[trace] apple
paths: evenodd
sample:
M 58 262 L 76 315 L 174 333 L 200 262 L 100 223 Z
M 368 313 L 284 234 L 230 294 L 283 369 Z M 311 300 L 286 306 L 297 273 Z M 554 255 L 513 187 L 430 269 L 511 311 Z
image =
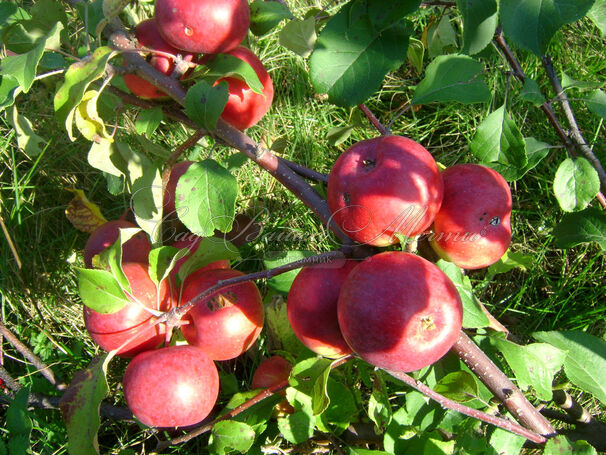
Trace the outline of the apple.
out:
M 100 313 L 84 305 L 84 320 L 86 328 L 92 338 L 102 349 L 109 351 L 119 348 L 118 355 L 122 357 L 132 357 L 138 353 L 158 347 L 164 341 L 166 332 L 164 324 L 151 325 L 154 317 L 146 308 L 163 311 L 168 311 L 172 306 L 172 301 L 166 280 L 162 282 L 159 291 L 149 276 L 147 264 L 136 262 L 126 262 L 122 264 L 122 268 L 131 288 L 131 299 L 123 308 L 116 312 L 107 314 Z M 106 298 L 100 291 L 99 300 Z M 131 338 L 133 338 L 126 346 L 120 347 Z
M 262 361 L 254 372 L 251 385 L 252 389 L 266 389 L 277 385 L 288 380 L 292 369 L 292 364 L 280 356 L 276 355 Z M 287 414 L 293 414 L 296 410 L 289 404 L 287 400 L 283 400 L 275 406 L 278 413 Z M 286 393 L 283 389 L 279 394 L 285 397 Z
M 174 55 L 182 54 L 183 59 L 188 62 L 194 61 L 194 54 L 184 52 L 172 46 L 165 41 L 160 34 L 156 22 L 152 19 L 148 19 L 138 24 L 135 31 L 136 36 L 139 48 L 143 47 Z M 149 82 L 134 74 L 126 74 L 123 78 L 127 86 L 133 93 L 141 98 L 150 99 L 166 98 L 167 95 Z M 148 62 L 157 70 L 162 73 L 169 76 L 172 74 L 175 68 L 175 60 L 163 55 L 155 54 L 152 52 L 148 58 Z
M 336 358 L 350 353 L 351 349 L 343 338 L 339 326 L 337 314 L 337 304 L 341 287 L 349 274 L 359 262 L 348 261 L 337 266 L 323 265 L 304 267 L 295 278 L 290 289 L 287 300 L 287 313 L 290 324 L 295 334 L 303 344 L 316 353 L 327 357 Z
M 229 98 L 221 116 L 221 118 L 239 130 L 243 130 L 252 126 L 260 121 L 270 108 L 273 100 L 274 90 L 272 80 L 262 63 L 254 53 L 245 47 L 241 46 L 227 53 L 249 64 L 254 70 L 263 86 L 263 90 L 261 94 L 253 92 L 244 81 L 233 77 L 220 79 L 215 83 L 217 84 L 225 80 L 228 84 Z
M 337 160 L 330 173 L 327 192 L 329 205 L 336 223 L 349 237 L 358 242 L 374 246 L 387 246 L 398 242 L 395 232 L 410 237 L 420 234 L 430 226 L 440 207 L 443 195 L 443 185 L 441 175 L 434 159 L 424 147 L 410 139 L 395 135 L 388 135 L 357 142 L 344 152 Z
M 84 248 L 84 263 L 87 268 L 93 268 L 93 257 L 102 252 L 116 242 L 121 228 L 136 228 L 139 227 L 127 221 L 119 219 L 107 222 L 102 225 L 91 234 Z M 143 232 L 139 232 L 129 239 L 122 247 L 122 262 L 136 262 L 147 263 L 149 254 L 151 250 L 151 244 L 148 238 Z
M 377 254 L 363 261 L 350 273 L 342 287 L 338 302 L 338 319 L 344 338 L 355 353 L 374 366 L 392 371 L 409 372 L 426 367 L 442 357 L 458 339 L 462 324 L 462 303 L 456 288 L 452 282 L 437 266 L 418 256 L 408 253 L 394 251 Z
M 247 0 L 155 0 L 155 19 L 160 33 L 166 41 L 177 48 L 191 52 L 209 54 L 225 53 L 237 47 L 246 37 L 250 23 L 250 10 Z
M 485 166 L 474 164 L 461 164 L 450 167 L 442 172 L 444 184 L 444 198 L 441 208 L 434 221 L 430 244 L 439 256 L 454 263 L 460 267 L 468 269 L 476 269 L 488 266 L 499 260 L 508 249 L 511 239 L 511 226 L 510 221 L 512 206 L 511 192 L 508 184 L 498 172 Z
M 175 265 L 170 274 L 173 281 L 175 280 L 180 268 L 197 250 L 201 242 L 202 238 L 193 234 L 190 234 L 185 238 L 176 241 L 171 245 L 174 247 L 180 249 L 188 248 L 190 252 L 182 258 L 176 261 Z M 207 265 L 197 270 L 198 272 L 216 269 L 230 269 L 230 262 L 227 260 L 218 260 Z
M 171 168 L 169 178 L 166 184 L 163 196 L 163 209 L 165 216 L 176 212 L 175 202 L 177 185 L 180 178 L 189 168 L 194 163 L 191 161 L 182 161 L 177 163 Z
M 219 375 L 214 362 L 200 349 L 194 346 L 181 345 L 168 347 L 142 353 L 136 356 L 127 367 L 123 379 L 124 393 L 128 407 L 138 420 L 148 426 L 165 428 L 190 426 L 202 421 L 210 414 L 217 400 L 219 391 Z
M 199 302 L 184 316 L 183 321 L 189 323 L 181 326 L 182 333 L 189 344 L 197 346 L 203 350 L 214 360 L 228 360 L 238 356 L 250 348 L 259 335 L 263 325 L 264 315 L 261 297 L 255 284 L 251 282 L 245 282 L 223 289 L 219 294 Z M 218 282 L 243 275 L 241 272 L 231 269 L 198 270 L 187 277 L 183 286 L 181 303 L 186 303 Z

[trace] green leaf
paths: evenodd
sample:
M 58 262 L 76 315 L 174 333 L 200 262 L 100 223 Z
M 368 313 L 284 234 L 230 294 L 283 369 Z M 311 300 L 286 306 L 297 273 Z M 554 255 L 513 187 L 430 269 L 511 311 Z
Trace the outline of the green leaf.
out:
M 335 426 L 340 430 L 345 430 L 356 417 L 358 410 L 353 392 L 341 382 L 329 378 L 327 385 L 327 390 L 330 402 L 328 407 L 319 417 L 321 421 L 326 427 Z
M 312 404 L 314 398 L 318 398 L 315 393 L 325 395 L 325 385 L 327 378 L 326 369 L 330 370 L 330 366 L 334 362 L 329 359 L 318 357 L 313 357 L 304 360 L 294 365 L 290 375 L 289 382 L 292 388 L 302 393 L 312 397 Z M 316 385 L 317 381 L 321 382 L 322 386 L 318 388 Z M 318 406 L 313 405 L 313 408 L 318 409 Z
M 497 427 L 496 426 L 490 438 L 490 446 L 498 449 L 498 455 L 518 455 L 522 449 L 526 439 L 510 432 Z
M 537 106 L 542 105 L 546 100 L 540 89 L 539 85 L 534 79 L 530 77 L 526 77 L 522 91 L 520 97 L 522 100 L 530 102 Z
M 500 17 L 505 35 L 514 43 L 532 52 L 539 57 L 545 54 L 550 41 L 554 35 L 563 25 L 575 22 L 584 16 L 593 4 L 595 0 L 500 0 Z
M 534 256 L 516 252 L 512 252 L 508 250 L 497 262 L 488 267 L 487 279 L 490 279 L 497 274 L 506 273 L 514 269 L 518 268 L 525 271 L 532 266 L 535 260 Z
M 384 7 L 383 15 L 391 16 L 391 21 L 377 20 L 373 14 L 363 14 L 352 19 L 352 11 L 357 3 L 359 8 L 369 8 L 370 0 L 362 0 L 358 2 L 351 2 L 342 7 L 340 11 L 330 19 L 320 34 L 309 62 L 311 80 L 316 93 L 327 93 L 331 102 L 340 106 L 353 106 L 363 102 L 379 89 L 387 73 L 396 69 L 403 64 L 407 57 L 408 39 L 413 30 L 412 25 L 399 14 L 394 14 L 394 7 L 398 11 L 397 4 L 383 0 L 374 0 Z
M 139 233 L 142 230 L 138 228 L 120 228 L 119 231 L 118 237 L 112 245 L 93 257 L 93 264 L 96 268 L 107 269 L 107 267 L 120 285 L 122 289 L 130 293 L 131 289 L 130 284 L 122 268 L 122 246 L 135 235 Z
M 299 444 L 306 441 L 313 436 L 315 424 L 315 419 L 302 411 L 299 411 L 284 418 L 278 418 L 278 428 L 285 439 L 293 444 Z
M 98 142 L 93 142 L 89 151 L 87 158 L 90 165 L 94 168 L 116 177 L 121 177 L 127 174 L 127 165 L 118 150 L 115 143 L 110 139 L 102 139 Z
M 364 449 L 356 447 L 348 447 L 347 450 L 348 450 L 347 455 L 392 455 L 388 452 L 376 450 Z
M 500 163 L 504 169 L 513 168 L 514 172 L 508 173 L 506 178 L 518 177 L 528 163 L 524 140 L 521 133 L 514 122 L 505 110 L 505 104 L 489 115 L 478 127 L 475 135 L 470 145 L 470 149 L 473 155 L 479 159 L 482 164 L 488 165 L 495 162 Z M 519 172 L 515 172 L 516 168 Z
M 267 270 L 315 255 L 315 253 L 311 251 L 289 251 L 287 252 L 269 252 L 264 259 L 264 264 Z M 268 280 L 267 284 L 273 289 L 285 295 L 289 292 L 290 288 L 300 269 L 296 269 L 276 276 Z
M 334 147 L 338 146 L 344 142 L 348 139 L 355 128 L 355 126 L 346 126 L 342 127 L 334 127 L 327 131 L 327 140 L 329 144 Z
M 15 133 L 19 149 L 31 158 L 35 157 L 41 154 L 47 141 L 35 133 L 29 120 L 17 112 L 17 106 L 13 105 L 10 115 L 8 117 L 9 123 L 13 126 Z
M 418 74 L 421 74 L 423 69 L 423 64 L 425 49 L 424 45 L 422 41 L 411 37 L 409 40 L 409 44 L 408 48 L 407 55 L 408 60 L 415 69 Z
M 179 269 L 177 277 L 177 282 L 182 283 L 189 274 L 203 267 L 219 260 L 227 260 L 231 261 L 239 258 L 239 252 L 238 248 L 226 239 L 220 239 L 216 237 L 207 237 L 201 239 L 198 247 L 194 253 L 183 263 Z
M 447 53 L 455 51 L 457 47 L 456 32 L 450 21 L 451 19 L 449 15 L 445 13 L 437 24 L 428 25 L 426 36 L 427 45 L 429 57 L 432 58 Z
M 590 207 L 581 212 L 565 214 L 559 224 L 555 226 L 553 232 L 556 247 L 565 249 L 570 248 L 583 243 L 596 242 L 600 245 L 603 250 L 606 250 L 606 214 L 602 209 Z
M 482 78 L 482 73 L 484 69 L 484 65 L 470 57 L 462 55 L 447 55 L 437 57 L 427 66 L 425 77 L 418 85 L 413 96 L 412 103 L 417 105 L 438 102 L 456 101 L 465 104 L 484 102 L 490 101 L 491 95 L 490 90 Z
M 78 275 L 79 293 L 81 299 L 86 306 L 100 313 L 106 314 L 117 312 L 126 305 L 129 301 L 116 278 L 109 272 L 104 270 L 77 268 Z
M 480 328 L 489 326 L 489 321 L 486 315 L 482 309 L 481 304 L 473 293 L 473 289 L 469 277 L 463 274 L 460 268 L 454 264 L 440 259 L 436 264 L 451 280 L 457 289 L 461 298 L 463 306 L 463 327 L 468 328 Z
M 596 0 L 592 8 L 588 11 L 588 16 L 595 24 L 601 31 L 603 39 L 606 35 L 606 0 Z
M 284 399 L 281 395 L 276 394 L 251 406 L 242 412 L 238 413 L 233 419 L 245 423 L 258 432 L 265 426 L 267 421 L 271 418 L 275 405 Z M 235 393 L 221 412 L 220 415 L 224 415 L 233 410 L 258 394 L 258 390 L 252 390 L 243 392 Z
M 253 34 L 257 36 L 262 36 L 270 31 L 284 19 L 292 18 L 293 16 L 287 6 L 277 1 L 272 1 L 256 0 L 250 4 L 250 29 Z
M 7 107 L 9 107 L 14 104 L 15 99 L 22 91 L 19 85 L 19 83 L 15 78 L 8 76 L 2 76 L 0 82 L 0 113 Z
M 227 81 L 222 81 L 215 86 L 212 86 L 202 79 L 187 91 L 185 102 L 185 109 L 188 117 L 201 127 L 210 130 L 214 130 L 229 98 L 228 85 Z
M 265 325 L 267 333 L 271 340 L 280 347 L 296 356 L 309 351 L 296 336 L 290 324 L 287 313 L 287 307 L 286 303 L 281 295 L 269 294 L 264 307 L 265 313 Z
M 13 16 L 17 13 L 18 9 L 17 5 L 15 3 L 8 1 L 0 2 L 0 27 L 8 23 L 13 22 Z
M 232 174 L 213 160 L 205 160 L 191 165 L 186 172 L 179 180 L 176 190 L 176 210 L 179 218 L 190 231 L 202 237 L 207 237 L 213 235 L 215 229 L 225 233 L 231 229 L 235 214 L 235 204 L 238 193 L 238 182 Z
M 602 118 L 602 119 L 606 119 L 606 93 L 601 90 L 595 90 L 589 94 L 586 100 L 586 104 L 589 110 L 596 115 Z
M 539 399 L 549 402 L 552 398 L 552 385 L 554 376 L 561 368 L 564 362 L 566 356 L 565 352 L 548 344 L 538 343 L 522 346 L 516 344 L 503 339 L 497 339 L 495 338 L 490 340 L 503 354 L 507 362 L 513 370 L 519 386 L 524 391 L 528 390 L 529 386 L 533 386 Z
M 542 455 L 597 455 L 597 450 L 585 441 L 579 441 L 573 442 L 563 435 L 560 435 L 548 440 Z
M 377 371 L 374 375 L 372 392 L 368 402 L 368 416 L 375 424 L 378 430 L 383 431 L 390 424 L 392 417 L 392 409 L 387 388 L 381 372 Z
M 279 33 L 279 44 L 298 55 L 307 58 L 312 52 L 317 39 L 315 25 L 315 19 L 313 16 L 303 20 L 293 19 L 287 23 Z
M 208 71 L 207 76 L 210 76 L 218 78 L 230 77 L 239 79 L 245 83 L 254 93 L 263 94 L 263 86 L 257 74 L 250 64 L 234 56 L 227 54 L 219 54 L 209 62 L 206 64 Z
M 478 386 L 473 375 L 465 371 L 457 371 L 450 373 L 440 379 L 437 384 L 433 387 L 434 391 L 450 399 L 460 402 L 466 402 L 475 399 L 478 395 Z
M 69 137 L 73 142 L 74 138 L 72 131 L 72 122 L 75 108 L 79 105 L 88 86 L 94 81 L 100 78 L 104 74 L 106 65 L 109 60 L 116 52 L 108 47 L 101 47 L 96 49 L 92 55 L 84 58 L 80 61 L 75 63 L 70 66 L 65 74 L 65 79 L 63 83 L 56 92 L 54 99 L 54 106 L 57 118 L 61 122 L 65 124 Z
M 568 158 L 561 163 L 557 171 L 553 182 L 555 195 L 562 209 L 568 212 L 580 211 L 586 208 L 600 190 L 600 183 L 598 174 L 589 161 L 582 157 L 578 157 L 575 159 Z
M 170 246 L 162 246 L 157 248 L 152 249 L 149 254 L 149 275 L 153 282 L 158 286 L 160 282 L 167 278 L 174 267 L 177 261 L 188 254 L 188 250 L 184 249 L 180 250 Z
M 496 0 L 457 0 L 457 6 L 462 16 L 463 22 L 463 47 L 462 52 L 471 55 L 475 54 L 483 50 L 492 40 L 498 24 L 498 6 Z
M 409 443 L 409 439 L 415 436 L 416 432 L 412 427 L 414 416 L 410 414 L 405 407 L 400 407 L 393 415 L 392 420 L 385 431 L 383 441 L 385 450 L 389 453 L 404 453 Z
M 28 406 L 29 388 L 22 388 L 16 393 L 14 398 L 9 405 L 6 411 L 6 428 L 9 432 L 12 438 L 22 436 L 27 440 L 28 440 L 33 427 L 32 421 L 27 410 Z
M 233 450 L 243 453 L 247 452 L 253 444 L 255 437 L 255 430 L 245 423 L 229 420 L 223 420 L 215 424 L 212 429 L 211 435 L 211 446 L 213 451 L 218 454 L 222 455 Z
M 101 402 L 106 395 L 108 390 L 106 378 L 107 366 L 112 357 L 110 353 L 92 360 L 86 369 L 76 372 L 70 384 L 59 402 L 59 407 L 67 427 L 68 445 L 68 451 L 70 455 L 75 455 L 99 453 L 97 434 L 100 424 L 99 410 Z
M 590 393 L 606 405 L 606 383 L 603 379 L 603 375 L 606 370 L 606 342 L 592 335 L 578 331 L 569 331 L 555 332 L 537 332 L 532 335 L 538 340 L 549 344 L 568 353 L 564 363 L 564 370 L 569 380 L 577 386 Z
M 63 27 L 62 23 L 56 23 L 48 34 L 36 41 L 36 46 L 28 52 L 18 55 L 6 57 L 2 59 L 2 64 L 0 70 L 0 75 L 10 76 L 17 80 L 24 93 L 27 93 L 31 87 L 35 79 L 37 67 L 46 47 L 50 47 L 47 42 L 56 39 Z
M 598 82 L 579 81 L 572 78 L 562 70 L 561 77 L 561 84 L 564 91 L 571 89 L 577 89 L 581 91 L 592 90 L 599 88 L 602 84 Z
M 145 109 L 141 110 L 135 121 L 135 127 L 136 131 L 140 134 L 145 134 L 150 138 L 159 126 L 163 119 L 163 112 L 160 107 L 156 107 L 151 109 Z

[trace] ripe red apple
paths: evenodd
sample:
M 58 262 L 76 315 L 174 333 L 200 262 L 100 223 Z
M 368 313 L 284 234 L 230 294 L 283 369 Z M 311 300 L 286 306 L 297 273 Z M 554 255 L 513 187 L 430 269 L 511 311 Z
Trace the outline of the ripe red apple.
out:
M 243 41 L 247 34 L 250 22 L 250 11 L 247 0 L 155 0 L 155 18 L 160 32 L 166 41 L 177 48 L 192 52 L 210 54 L 225 53 L 235 48 Z
M 255 284 L 251 282 L 246 282 L 226 288 L 219 294 L 198 303 L 191 309 L 183 319 L 190 323 L 180 327 L 188 343 L 199 347 L 203 350 L 214 360 L 228 360 L 238 356 L 251 347 L 259 335 L 263 325 L 264 314 L 261 297 Z M 184 304 L 220 281 L 243 275 L 241 272 L 231 269 L 198 270 L 187 277 L 184 283 L 181 302 Z
M 290 324 L 295 334 L 303 344 L 316 353 L 327 357 L 336 358 L 350 353 L 351 349 L 344 340 L 339 327 L 337 312 L 337 304 L 341 287 L 349 274 L 359 262 L 349 261 L 338 266 L 325 265 L 305 267 L 301 270 L 293 282 L 287 298 L 287 313 Z
M 450 280 L 437 266 L 418 256 L 408 253 L 394 251 L 382 253 L 366 259 L 350 273 L 342 287 L 338 303 L 338 319 L 344 338 L 352 349 L 363 359 L 375 366 L 389 370 L 406 372 L 418 370 L 435 362 L 448 352 L 459 336 L 462 322 L 462 303 L 456 288 Z
M 262 94 L 256 93 L 243 81 L 239 79 L 231 77 L 218 80 L 217 84 L 224 80 L 228 83 L 229 98 L 222 114 L 221 118 L 236 128 L 242 130 L 251 127 L 260 121 L 270 108 L 273 100 L 274 90 L 272 80 L 262 63 L 254 53 L 245 47 L 241 46 L 227 53 L 248 63 L 254 70 L 263 86 Z
M 275 355 L 261 362 L 253 375 L 251 386 L 252 389 L 263 389 L 275 386 L 289 379 L 292 368 L 292 364 L 282 357 Z M 289 404 L 287 400 L 283 400 L 275 406 L 278 413 L 291 414 L 295 412 L 294 408 Z M 285 397 L 285 391 L 283 390 L 278 393 Z
M 124 357 L 132 357 L 140 352 L 156 348 L 165 340 L 165 325 L 161 324 L 151 327 L 153 316 L 145 307 L 156 310 L 167 311 L 172 307 L 172 301 L 166 280 L 161 284 L 159 292 L 148 274 L 148 268 L 147 264 L 136 262 L 127 262 L 122 264 L 122 268 L 131 288 L 131 301 L 118 311 L 113 313 L 103 314 L 84 306 L 84 319 L 85 325 L 91 337 L 102 349 L 109 351 L 119 348 L 132 337 L 135 338 L 118 351 L 118 355 Z M 99 300 L 105 299 L 104 295 L 100 293 Z
M 511 241 L 511 230 L 510 219 L 512 207 L 512 199 L 509 185 L 497 171 L 481 165 L 473 164 L 461 164 L 448 168 L 442 172 L 444 184 L 444 197 L 442 206 L 434 221 L 433 232 L 430 238 L 430 244 L 439 256 L 465 269 L 476 269 L 488 266 L 496 262 L 504 255 Z
M 440 173 L 434 159 L 425 148 L 411 139 L 394 135 L 387 135 L 359 142 L 353 145 L 338 158 L 330 173 L 328 185 L 328 202 L 336 223 L 343 231 L 355 241 L 375 246 L 387 246 L 398 242 L 394 232 L 410 237 L 421 233 L 430 226 L 440 207 L 443 195 L 443 185 Z
M 130 363 L 125 372 L 123 380 L 124 393 L 128 406 L 134 415 L 145 425 L 164 428 L 189 426 L 198 423 L 207 417 L 215 405 L 219 391 L 219 377 L 215 363 L 201 350 L 193 346 L 182 345 L 167 347 L 139 354 Z
M 89 269 L 93 267 L 92 261 L 94 256 L 100 253 L 115 243 L 118 238 L 119 234 L 121 228 L 138 228 L 133 224 L 124 220 L 113 220 L 102 225 L 93 232 L 86 243 L 83 254 L 85 266 Z M 122 247 L 122 262 L 136 262 L 147 263 L 149 254 L 151 250 L 151 244 L 148 238 L 143 232 L 139 232 L 129 239 Z
M 194 60 L 194 55 L 190 53 L 184 52 L 172 46 L 165 41 L 160 34 L 156 22 L 152 19 L 148 19 L 138 24 L 135 31 L 139 48 L 143 47 L 174 55 L 181 54 L 185 61 L 190 62 Z M 126 74 L 123 78 L 128 88 L 136 95 L 145 99 L 167 98 L 167 95 L 152 84 L 134 74 Z M 165 55 L 154 54 L 153 51 L 148 58 L 148 61 L 155 69 L 164 74 L 170 76 L 173 72 L 175 68 L 175 60 Z
M 179 178 L 186 172 L 193 163 L 192 161 L 182 161 L 175 164 L 171 169 L 168 181 L 165 188 L 163 197 L 164 215 L 174 214 L 176 210 L 175 204 L 176 190 Z

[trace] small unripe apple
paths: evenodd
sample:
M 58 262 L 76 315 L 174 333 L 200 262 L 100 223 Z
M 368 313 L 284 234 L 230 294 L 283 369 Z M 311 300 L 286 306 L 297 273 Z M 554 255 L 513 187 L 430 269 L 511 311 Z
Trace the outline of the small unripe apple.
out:
M 397 243 L 396 233 L 411 237 L 421 233 L 430 226 L 440 207 L 443 195 L 443 184 L 437 164 L 429 152 L 422 146 L 411 139 L 394 135 L 386 135 L 356 143 L 343 153 L 337 160 L 330 173 L 327 192 L 329 205 L 335 222 L 349 237 L 358 242 L 376 246 L 386 246 Z
M 137 25 L 135 32 L 139 48 L 143 47 L 165 53 L 175 55 L 181 54 L 183 59 L 187 62 L 194 61 L 194 55 L 180 50 L 172 46 L 163 39 L 158 30 L 156 22 L 152 19 L 144 21 Z M 133 93 L 141 98 L 150 99 L 166 98 L 167 94 L 160 90 L 154 85 L 134 74 L 127 74 L 123 77 L 127 86 Z M 170 76 L 173 72 L 175 68 L 175 60 L 167 56 L 152 52 L 148 58 L 148 62 L 157 70 L 163 74 Z
M 119 348 L 118 355 L 124 357 L 132 357 L 140 352 L 156 348 L 164 341 L 166 332 L 164 324 L 151 325 L 153 315 L 146 308 L 156 310 L 167 311 L 172 307 L 173 303 L 166 280 L 162 282 L 159 291 L 149 276 L 147 264 L 135 262 L 127 262 L 122 264 L 122 268 L 131 288 L 131 297 L 128 303 L 120 310 L 114 313 L 102 314 L 84 305 L 84 319 L 85 325 L 91 337 L 102 349 L 109 351 Z M 106 299 L 103 294 L 99 293 L 99 300 Z M 127 345 L 120 347 L 131 338 Z
M 444 184 L 444 197 L 442 205 L 434 221 L 430 244 L 439 256 L 454 263 L 460 267 L 468 269 L 476 269 L 489 266 L 499 260 L 508 249 L 511 239 L 511 221 L 512 199 L 509 185 L 497 171 L 481 165 L 473 164 L 461 164 L 450 167 L 442 172 Z
M 87 268 L 93 268 L 93 256 L 99 254 L 112 245 L 117 241 L 121 228 L 138 228 L 133 224 L 124 220 L 113 220 L 102 225 L 91 234 L 84 248 L 84 263 Z M 149 254 L 151 250 L 151 244 L 148 238 L 143 232 L 139 232 L 129 239 L 122 247 L 122 262 L 136 262 L 147 263 Z
M 273 100 L 274 90 L 272 80 L 259 58 L 251 51 L 241 46 L 227 53 L 248 63 L 254 70 L 263 86 L 263 90 L 261 94 L 255 92 L 242 80 L 232 77 L 217 80 L 217 84 L 226 80 L 228 84 L 229 98 L 221 116 L 222 119 L 236 128 L 242 130 L 251 127 L 260 121 L 270 108 Z
M 196 303 L 183 319 L 190 323 L 180 326 L 183 334 L 189 344 L 197 346 L 203 350 L 214 360 L 228 360 L 238 356 L 250 348 L 259 335 L 263 325 L 264 316 L 261 295 L 253 282 L 245 282 L 225 288 L 219 294 Z M 184 304 L 219 282 L 225 280 L 243 275 L 241 272 L 231 269 L 214 269 L 197 271 L 187 277 L 184 283 L 181 302 Z
M 452 282 L 437 266 L 418 256 L 408 253 L 394 251 L 377 254 L 360 263 L 349 275 L 342 286 L 338 304 L 338 317 L 343 336 L 353 351 L 370 364 L 388 370 L 406 372 L 414 371 L 430 365 L 447 353 L 459 337 L 462 323 L 462 303 L 456 288 Z
M 236 48 L 246 37 L 250 23 L 250 10 L 247 0 L 155 0 L 155 18 L 160 32 L 166 41 L 177 48 L 197 53 L 211 54 L 224 53 Z
M 216 402 L 219 391 L 219 376 L 214 362 L 200 349 L 194 346 L 182 345 L 167 347 L 139 354 L 129 364 L 124 374 L 123 383 L 125 397 L 129 408 L 138 420 L 148 426 L 165 428 L 190 426 L 200 422 L 210 414 Z
M 295 334 L 303 344 L 316 353 L 327 357 L 336 358 L 350 353 L 351 349 L 343 338 L 339 326 L 337 314 L 337 304 L 341 287 L 349 274 L 358 263 L 353 260 L 337 266 L 325 265 L 303 267 L 293 282 L 287 298 L 287 313 L 290 324 Z

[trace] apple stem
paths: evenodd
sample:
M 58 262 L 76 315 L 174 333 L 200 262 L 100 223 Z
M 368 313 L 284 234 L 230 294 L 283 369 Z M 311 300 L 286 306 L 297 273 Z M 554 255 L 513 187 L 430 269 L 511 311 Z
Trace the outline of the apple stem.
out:
M 364 103 L 358 105 L 358 106 L 372 124 L 378 131 L 382 135 L 386 135 L 390 134 L 389 130 L 383 125 Z
M 525 428 L 517 423 L 510 420 L 494 416 L 478 410 L 469 407 L 447 398 L 431 389 L 431 388 L 421 382 L 416 380 L 407 374 L 402 372 L 396 372 L 385 370 L 390 375 L 404 382 L 413 388 L 437 402 L 445 408 L 451 409 L 468 416 L 496 426 L 508 431 L 516 434 L 538 444 L 542 444 L 546 442 L 547 438 Z
M 555 435 L 556 431 L 549 421 L 530 403 L 524 395 L 513 383 L 492 361 L 463 331 L 452 349 L 452 350 L 506 407 L 521 424 L 535 432 L 547 437 Z

